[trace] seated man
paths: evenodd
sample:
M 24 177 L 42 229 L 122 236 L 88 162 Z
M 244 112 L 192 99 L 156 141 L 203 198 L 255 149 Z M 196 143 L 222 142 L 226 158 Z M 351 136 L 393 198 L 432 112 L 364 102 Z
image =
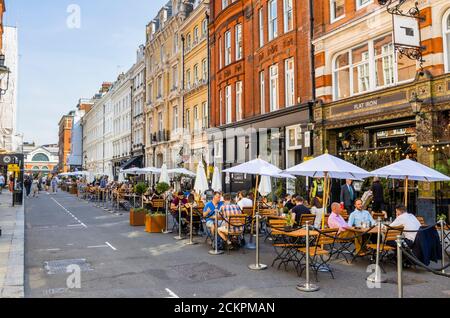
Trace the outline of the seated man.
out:
M 297 223 L 295 224 L 300 224 L 301 218 L 301 216 L 307 214 L 311 214 L 311 212 L 304 204 L 304 200 L 302 197 L 298 196 L 297 196 L 295 200 L 296 202 L 296 206 L 292 209 L 292 213 L 295 213 L 296 217 L 295 222 Z
M 412 214 L 408 213 L 404 205 L 400 205 L 396 207 L 396 213 L 397 217 L 394 222 L 389 227 L 394 227 L 403 226 L 405 232 L 404 234 L 405 238 L 404 240 L 411 249 L 417 236 L 417 232 L 408 232 L 411 231 L 418 231 L 421 227 L 421 225 L 417 218 Z M 395 241 L 393 245 L 396 246 Z
M 331 206 L 332 211 L 330 217 L 329 215 L 328 224 L 329 228 L 335 229 L 339 229 L 339 234 L 342 234 L 346 232 L 351 228 L 344 219 L 341 214 L 342 212 L 342 208 L 340 203 L 333 203 Z
M 240 191 L 238 197 L 238 203 L 237 203 L 241 210 L 242 210 L 245 208 L 253 208 L 253 201 L 248 198 L 248 195 L 246 191 Z
M 211 201 L 206 204 L 203 211 L 203 216 L 206 220 L 206 225 L 207 227 L 210 231 L 212 235 L 215 233 L 215 220 L 214 218 L 216 214 L 216 211 L 220 211 L 221 208 L 223 204 L 223 202 L 221 202 L 221 193 L 219 192 L 215 192 L 213 197 Z M 221 222 L 219 221 L 218 225 L 220 226 Z
M 361 199 L 359 199 L 355 201 L 355 208 L 354 212 L 351 213 L 349 218 L 348 225 L 351 227 L 362 227 L 363 224 L 367 224 L 369 227 L 377 225 L 376 224 L 376 223 L 372 216 L 368 211 L 363 209 L 363 203 Z
M 172 214 L 178 223 L 180 224 L 179 215 L 179 209 L 181 206 L 181 216 L 184 220 L 187 216 L 186 209 L 185 211 L 185 206 L 188 202 L 186 198 L 185 199 L 184 194 L 183 192 L 179 192 L 176 197 L 172 200 L 171 205 L 171 210 Z M 186 228 L 186 224 L 182 222 L 181 222 L 183 230 L 184 229 Z
M 242 227 L 236 228 L 230 226 L 229 221 L 231 216 L 238 215 L 242 215 L 242 211 L 238 205 L 231 203 L 231 194 L 224 194 L 224 202 L 220 210 L 221 216 L 224 220 L 218 230 L 218 233 L 225 243 L 226 241 L 229 246 L 233 243 L 229 240 L 227 240 L 228 233 L 233 233 L 240 232 L 244 229 Z

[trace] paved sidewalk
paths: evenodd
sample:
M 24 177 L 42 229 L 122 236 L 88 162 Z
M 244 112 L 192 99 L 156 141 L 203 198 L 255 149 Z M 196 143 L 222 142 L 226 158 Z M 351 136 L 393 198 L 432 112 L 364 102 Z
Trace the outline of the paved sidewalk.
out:
M 11 207 L 12 199 L 11 195 L 6 189 L 0 196 L 0 226 L 2 230 L 2 235 L 0 238 L 0 298 L 24 298 L 24 206 Z

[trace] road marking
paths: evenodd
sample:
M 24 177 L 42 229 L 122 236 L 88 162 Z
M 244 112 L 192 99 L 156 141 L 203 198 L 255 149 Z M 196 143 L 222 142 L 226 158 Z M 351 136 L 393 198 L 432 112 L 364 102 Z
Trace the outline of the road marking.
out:
M 83 225 L 80 224 L 75 224 L 71 225 L 68 225 L 68 227 L 79 227 Z
M 56 200 L 54 198 L 50 198 L 59 206 L 74 219 L 82 226 L 85 228 L 87 228 L 87 226 L 82 222 L 68 210 L 63 206 Z
M 61 249 L 57 248 L 53 249 L 47 249 L 47 251 L 61 251 Z
M 165 289 L 166 291 L 171 297 L 165 297 L 168 298 L 175 298 L 179 299 L 180 297 L 174 293 L 174 292 L 167 288 Z
M 117 249 L 108 242 L 105 242 L 105 244 L 106 244 L 112 249 L 115 251 L 117 251 Z
M 100 245 L 96 246 L 90 246 L 86 247 L 89 249 L 100 248 L 107 248 L 110 246 L 106 245 Z

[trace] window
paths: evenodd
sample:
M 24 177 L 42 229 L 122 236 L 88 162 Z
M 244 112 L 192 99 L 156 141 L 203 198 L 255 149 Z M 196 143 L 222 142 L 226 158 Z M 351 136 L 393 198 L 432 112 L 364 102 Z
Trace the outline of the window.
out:
M 178 86 L 178 67 L 177 65 L 172 68 L 172 75 L 173 85 L 173 89 L 176 89 Z
M 223 123 L 223 94 L 221 90 L 219 92 L 219 120 L 221 126 Z
M 265 72 L 263 71 L 261 72 L 260 73 L 260 100 L 261 114 L 265 114 L 266 113 L 265 98 Z
M 236 45 L 235 43 L 236 53 L 236 60 L 240 60 L 243 56 L 243 52 L 242 33 L 242 26 L 241 24 L 237 24 L 235 28 L 235 37 Z
M 230 85 L 226 87 L 225 92 L 225 98 L 226 116 L 226 124 L 230 124 L 232 121 L 232 108 L 231 89 L 231 85 Z
M 372 0 L 356 0 L 357 4 L 357 10 L 358 10 L 368 5 L 374 1 Z
M 285 87 L 286 107 L 287 107 L 295 105 L 295 89 L 294 62 L 294 58 L 291 58 L 285 61 Z
M 163 116 L 162 112 L 159 112 L 158 115 L 158 128 L 159 132 L 162 132 L 163 130 Z
M 231 48 L 231 32 L 229 31 L 228 30 L 225 34 L 225 66 L 229 65 L 231 62 L 232 55 L 231 54 L 232 49 Z
M 176 106 L 174 107 L 173 108 L 173 130 L 177 130 L 178 128 L 179 119 L 178 112 L 178 107 Z
M 330 16 L 331 22 L 333 22 L 342 18 L 345 16 L 345 0 L 330 0 Z
M 271 0 L 269 3 L 269 14 L 268 18 L 269 22 L 269 41 L 270 41 L 274 39 L 278 36 L 278 27 L 277 22 L 278 24 L 277 7 L 277 0 Z
M 175 55 L 178 51 L 178 33 L 176 33 L 174 34 L 173 43 L 173 52 Z
M 196 26 L 194 29 L 193 41 L 193 45 L 196 45 L 198 43 L 199 37 L 199 28 Z
M 186 51 L 189 51 L 191 48 L 192 43 L 190 42 L 192 42 L 191 39 L 191 34 L 188 34 L 186 37 Z
M 392 35 L 390 34 L 375 39 L 344 52 L 337 55 L 333 62 L 333 95 L 335 100 L 349 97 L 358 94 L 401 83 L 415 78 L 416 70 L 416 62 L 405 57 L 396 56 L 392 41 Z
M 163 63 L 164 63 L 164 46 L 161 46 L 160 51 L 160 62 Z
M 242 99 L 242 83 L 241 81 L 236 83 L 236 120 L 239 121 L 243 119 Z
M 188 70 L 186 72 L 186 88 L 188 91 L 191 87 L 191 72 L 192 71 Z
M 259 43 L 260 47 L 263 47 L 264 45 L 264 19 L 263 8 L 260 8 L 259 11 Z
M 199 115 L 198 106 L 194 106 L 193 110 L 194 122 L 194 131 L 197 132 L 198 132 L 200 127 L 199 126 Z
M 207 102 L 203 102 L 202 106 L 202 110 L 203 120 L 202 118 L 203 125 L 203 129 L 209 128 L 208 127 L 209 118 L 208 110 L 208 106 Z
M 202 78 L 205 83 L 207 82 L 208 78 L 208 68 L 207 61 L 208 60 L 204 59 L 202 61 Z
M 162 85 L 163 85 L 162 80 L 162 76 L 160 75 L 157 80 L 157 98 L 161 98 L 162 96 L 162 88 L 163 90 Z
M 270 67 L 270 112 L 278 110 L 279 106 L 278 107 L 279 100 L 278 95 L 279 97 L 279 90 L 278 92 L 279 87 L 278 76 L 278 65 L 274 65 Z
M 207 36 L 208 30 L 208 23 L 207 19 L 204 19 L 202 22 L 202 36 L 203 38 Z
M 443 29 L 444 59 L 445 71 L 446 73 L 450 73 L 450 10 L 448 10 L 445 15 L 444 13 L 443 25 Z
M 284 32 L 286 33 L 293 30 L 293 0 L 284 0 Z
M 44 154 L 40 153 L 37 154 L 32 157 L 32 161 L 35 162 L 49 162 L 50 160 L 48 156 Z
M 222 40 L 223 39 L 219 38 L 219 48 L 218 52 L 219 56 L 219 68 L 221 69 L 223 66 L 223 45 Z
M 302 131 L 301 126 L 293 126 L 287 128 L 288 134 L 288 141 L 287 148 L 290 150 L 302 149 L 302 142 L 303 140 L 302 135 Z
M 229 0 L 222 0 L 222 10 L 224 10 L 229 4 Z
M 189 134 L 191 131 L 191 117 L 190 119 L 191 115 L 189 108 L 186 112 L 186 128 Z
M 199 72 L 198 68 L 199 70 L 198 64 L 195 64 L 194 67 L 194 85 L 197 85 L 199 82 Z

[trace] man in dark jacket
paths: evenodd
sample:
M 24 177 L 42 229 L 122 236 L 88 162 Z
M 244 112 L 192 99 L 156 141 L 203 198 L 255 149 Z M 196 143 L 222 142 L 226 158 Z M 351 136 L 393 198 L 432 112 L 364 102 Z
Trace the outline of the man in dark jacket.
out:
M 371 190 L 373 194 L 373 204 L 372 206 L 373 212 L 382 212 L 384 209 L 384 190 L 379 178 L 375 177 L 372 185 Z
M 353 212 L 354 210 L 354 205 L 356 198 L 356 191 L 354 187 L 353 186 L 353 181 L 348 179 L 347 178 L 346 183 L 347 184 L 342 185 L 341 190 L 340 199 L 345 208 L 349 214 Z

